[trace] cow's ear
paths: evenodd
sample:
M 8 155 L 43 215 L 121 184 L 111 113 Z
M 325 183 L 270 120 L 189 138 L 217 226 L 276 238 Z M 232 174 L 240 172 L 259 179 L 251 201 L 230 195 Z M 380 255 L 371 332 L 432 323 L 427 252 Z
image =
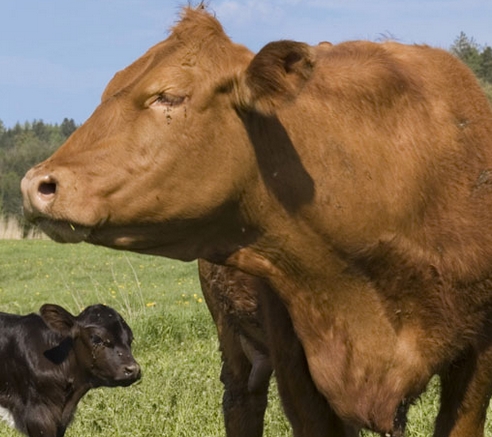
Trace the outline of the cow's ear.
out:
M 44 304 L 40 309 L 40 313 L 41 317 L 50 329 L 63 335 L 69 335 L 71 332 L 75 324 L 75 317 L 63 308 L 57 305 L 51 304 Z
M 238 107 L 243 109 L 256 111 L 265 115 L 273 115 L 279 107 L 295 99 L 313 73 L 315 62 L 314 50 L 308 44 L 284 40 L 267 44 L 252 60 L 246 70 L 238 76 L 234 88 Z

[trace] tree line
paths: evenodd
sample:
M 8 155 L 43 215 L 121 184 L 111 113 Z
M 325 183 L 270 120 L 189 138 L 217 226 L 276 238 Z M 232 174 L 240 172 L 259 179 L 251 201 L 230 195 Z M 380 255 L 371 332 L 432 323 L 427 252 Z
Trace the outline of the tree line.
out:
M 22 201 L 19 188 L 21 179 L 27 170 L 34 165 L 50 156 L 75 130 L 77 126 L 73 119 L 65 118 L 61 124 L 47 124 L 40 120 L 22 124 L 18 123 L 12 128 L 6 128 L 0 119 L 0 216 L 15 216 L 21 219 L 22 215 Z M 488 46 L 481 46 L 473 38 L 469 38 L 465 33 L 461 32 L 450 48 L 450 52 L 455 55 L 471 68 L 480 81 L 490 101 L 492 102 L 492 48 Z
M 469 38 L 464 32 L 461 32 L 454 42 L 450 49 L 450 51 L 467 65 L 475 74 L 478 78 L 489 100 L 492 101 L 492 48 L 487 45 L 482 46 L 476 42 L 473 38 Z
M 61 124 L 47 124 L 40 120 L 22 124 L 18 123 L 13 128 L 6 128 L 0 119 L 0 216 L 12 216 L 22 217 L 22 201 L 20 191 L 20 182 L 26 171 L 34 165 L 50 156 L 77 128 L 74 120 L 65 118 Z

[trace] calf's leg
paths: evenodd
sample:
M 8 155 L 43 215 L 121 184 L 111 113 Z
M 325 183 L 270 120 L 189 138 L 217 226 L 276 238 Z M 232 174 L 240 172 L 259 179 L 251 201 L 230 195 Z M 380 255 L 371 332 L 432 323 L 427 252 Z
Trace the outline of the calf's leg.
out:
M 56 420 L 48 408 L 42 405 L 27 406 L 24 422 L 25 431 L 29 437 L 63 437 L 65 434 L 66 427 L 61 427 L 57 425 Z

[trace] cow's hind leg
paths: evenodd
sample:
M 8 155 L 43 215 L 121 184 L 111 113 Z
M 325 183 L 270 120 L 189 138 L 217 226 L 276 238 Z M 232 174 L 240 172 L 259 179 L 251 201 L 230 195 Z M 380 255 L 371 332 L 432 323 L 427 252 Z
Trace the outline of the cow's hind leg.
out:
M 223 363 L 221 375 L 221 380 L 224 385 L 223 407 L 226 435 L 232 437 L 262 437 L 264 416 L 267 404 L 269 382 L 272 371 L 267 361 L 259 363 L 260 368 L 256 368 L 251 363 L 243 348 L 244 341 L 230 328 L 225 326 L 220 337 L 223 354 Z M 262 373 L 260 377 L 256 372 Z
M 492 345 L 488 345 L 487 349 L 479 352 L 471 351 L 461 358 L 450 365 L 441 375 L 441 407 L 436 422 L 434 437 L 483 437 L 487 409 L 492 391 Z

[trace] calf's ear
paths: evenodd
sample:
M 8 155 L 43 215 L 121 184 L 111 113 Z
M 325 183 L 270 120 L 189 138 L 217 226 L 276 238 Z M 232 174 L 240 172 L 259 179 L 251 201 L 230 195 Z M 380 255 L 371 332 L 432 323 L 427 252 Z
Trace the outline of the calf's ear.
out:
M 315 60 L 314 50 L 308 44 L 292 41 L 283 40 L 267 44 L 252 60 L 246 70 L 237 77 L 233 86 L 237 105 L 240 109 L 251 110 L 267 115 L 273 115 L 279 107 L 295 99 L 311 76 L 314 70 Z
M 72 329 L 75 324 L 75 317 L 63 308 L 57 305 L 51 304 L 44 304 L 40 309 L 40 313 L 41 317 L 50 329 L 63 335 L 69 335 Z

